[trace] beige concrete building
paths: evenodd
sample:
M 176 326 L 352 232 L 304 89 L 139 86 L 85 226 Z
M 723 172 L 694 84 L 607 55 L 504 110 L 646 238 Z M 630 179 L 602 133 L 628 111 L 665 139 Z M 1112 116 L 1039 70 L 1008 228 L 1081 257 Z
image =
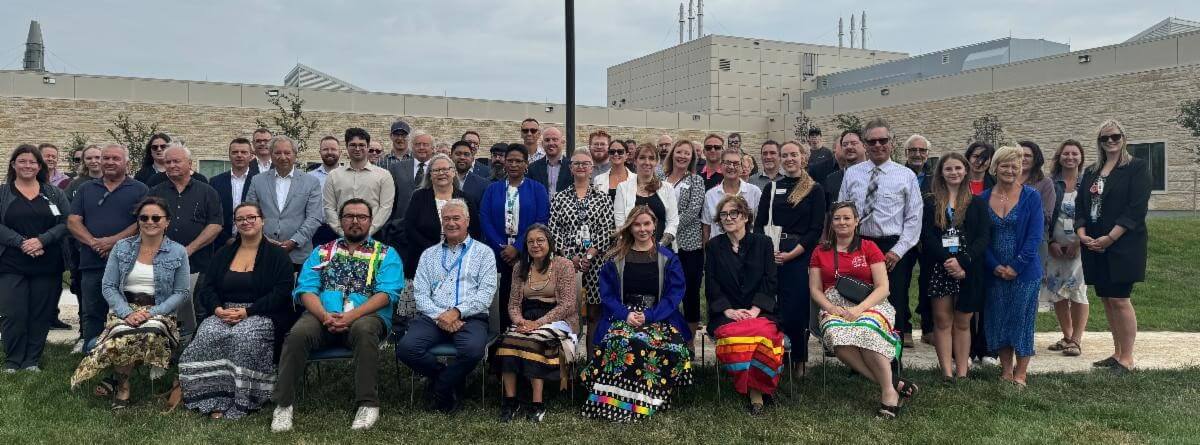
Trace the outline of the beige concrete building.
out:
M 708 35 L 608 68 L 608 106 L 614 108 L 639 108 L 652 110 L 772 116 L 784 112 L 802 110 L 801 93 L 813 89 L 812 80 L 817 76 L 908 57 L 905 53 L 715 35 Z

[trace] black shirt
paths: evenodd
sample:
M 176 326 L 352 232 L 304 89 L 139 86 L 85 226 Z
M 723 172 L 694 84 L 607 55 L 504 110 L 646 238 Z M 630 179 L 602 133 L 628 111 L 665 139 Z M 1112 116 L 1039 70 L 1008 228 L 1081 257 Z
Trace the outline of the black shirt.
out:
M 645 310 L 651 308 L 657 303 L 659 296 L 659 282 L 657 262 L 657 249 L 652 249 L 651 251 L 643 252 L 632 250 L 626 255 L 622 281 L 623 293 L 623 300 L 626 306 Z
M 731 321 L 723 315 L 725 309 L 749 309 L 755 305 L 761 310 L 760 316 L 775 320 L 777 283 L 777 266 L 774 260 L 774 249 L 770 238 L 757 233 L 748 233 L 739 243 L 738 252 L 733 251 L 731 239 L 726 233 L 710 239 L 705 250 L 705 292 L 710 314 L 709 332 Z
M 3 224 L 27 239 L 36 237 L 43 234 L 58 224 L 58 218 L 51 212 L 48 199 L 40 194 L 30 201 L 14 189 L 15 197 L 6 211 Z M 61 274 L 64 269 L 61 244 L 53 243 L 43 246 L 44 254 L 35 258 L 24 253 L 19 246 L 9 246 L 0 257 L 0 273 L 7 273 L 25 275 L 48 275 Z
M 85 227 L 92 236 L 99 238 L 115 235 L 135 223 L 136 219 L 133 214 L 136 206 L 147 194 L 147 186 L 131 178 L 126 179 L 111 191 L 105 186 L 103 179 L 86 182 L 80 186 L 72 200 L 72 214 L 80 216 Z M 79 245 L 80 255 L 79 270 L 103 270 L 107 262 L 88 246 Z
M 159 172 L 149 176 L 145 182 L 147 186 L 152 188 L 164 182 L 169 182 L 168 178 L 164 172 Z M 193 172 L 191 175 L 191 179 L 205 183 L 209 183 L 208 178 L 197 172 Z
M 796 237 L 807 252 L 811 252 L 815 247 L 822 233 L 825 213 L 827 209 L 826 196 L 822 186 L 814 183 L 809 193 L 794 206 L 788 201 L 788 197 L 799 181 L 798 178 L 786 177 L 768 186 L 759 201 L 759 207 L 756 212 L 755 229 L 756 233 L 763 233 L 763 228 L 768 222 L 771 197 L 775 197 L 772 216 L 774 224 L 782 227 L 782 232 L 786 233 L 789 239 Z
M 658 194 L 654 193 L 647 197 L 635 195 L 635 206 L 640 206 L 645 205 L 649 207 L 658 222 L 656 225 L 654 237 L 656 242 L 661 241 L 665 230 L 667 216 L 665 206 Z M 660 186 L 670 186 L 664 184 Z
M 838 169 L 828 175 L 822 183 L 826 196 L 826 207 L 827 209 L 833 205 L 838 200 L 840 189 L 844 175 L 846 169 Z
M 183 191 L 179 193 L 173 182 L 163 182 L 150 189 L 149 195 L 159 197 L 165 200 L 170 208 L 171 221 L 166 233 L 168 238 L 185 246 L 193 242 L 208 225 L 222 225 L 222 207 L 215 189 L 205 183 L 193 180 L 189 180 Z M 215 247 L 211 243 L 199 249 L 189 257 L 189 262 L 192 271 L 198 272 L 207 270 L 209 262 Z
M 223 304 L 235 303 L 244 304 L 252 304 L 260 297 L 254 293 L 253 271 L 241 272 L 231 271 L 227 271 L 223 279 L 218 287 L 218 292 Z
M 810 159 L 809 166 L 807 170 L 809 174 L 816 181 L 823 184 L 830 174 L 840 169 L 839 166 L 831 154 L 829 157 L 822 160 Z

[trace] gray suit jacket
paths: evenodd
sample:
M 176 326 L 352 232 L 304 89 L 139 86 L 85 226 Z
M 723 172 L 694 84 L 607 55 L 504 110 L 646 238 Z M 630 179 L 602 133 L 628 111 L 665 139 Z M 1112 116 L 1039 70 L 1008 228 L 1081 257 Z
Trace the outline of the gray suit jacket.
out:
M 390 164 L 388 170 L 392 177 L 395 191 L 394 203 L 392 207 L 392 211 L 389 221 L 402 221 L 404 216 L 413 192 L 421 186 L 421 181 L 414 178 L 415 159 L 410 158 Z
M 262 209 L 264 220 L 263 233 L 265 237 L 280 242 L 292 239 L 298 246 L 288 254 L 294 264 L 302 264 L 312 252 L 312 236 L 322 222 L 324 215 L 321 186 L 318 179 L 297 170 L 293 175 L 286 202 L 281 210 L 276 195 L 276 187 L 277 175 L 273 169 L 254 176 L 245 201 L 258 203 Z

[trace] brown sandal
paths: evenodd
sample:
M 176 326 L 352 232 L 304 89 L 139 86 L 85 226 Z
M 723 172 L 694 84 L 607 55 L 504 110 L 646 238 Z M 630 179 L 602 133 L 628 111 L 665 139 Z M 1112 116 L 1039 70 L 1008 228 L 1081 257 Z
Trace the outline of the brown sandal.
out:
M 1073 341 L 1069 341 L 1062 350 L 1062 354 L 1066 356 L 1074 357 L 1082 355 L 1081 347 L 1078 343 Z
M 1071 341 L 1070 339 L 1064 337 L 1048 347 L 1047 349 L 1051 351 L 1061 351 L 1065 349 L 1069 345 Z
M 171 389 L 167 394 L 166 404 L 164 414 L 172 413 L 182 402 L 182 392 L 180 384 L 178 380 L 175 380 Z

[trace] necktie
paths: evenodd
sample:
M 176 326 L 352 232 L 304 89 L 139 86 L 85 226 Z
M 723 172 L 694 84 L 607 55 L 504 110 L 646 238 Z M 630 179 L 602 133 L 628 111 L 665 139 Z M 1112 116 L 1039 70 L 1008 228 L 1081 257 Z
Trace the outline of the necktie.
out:
M 418 164 L 418 168 L 414 180 L 415 183 L 419 183 L 423 182 L 425 165 L 423 162 Z
M 864 207 L 862 210 L 862 219 L 865 220 L 873 213 L 876 194 L 878 187 L 878 177 L 883 171 L 877 166 L 872 169 L 867 190 L 867 194 L 864 201 Z

